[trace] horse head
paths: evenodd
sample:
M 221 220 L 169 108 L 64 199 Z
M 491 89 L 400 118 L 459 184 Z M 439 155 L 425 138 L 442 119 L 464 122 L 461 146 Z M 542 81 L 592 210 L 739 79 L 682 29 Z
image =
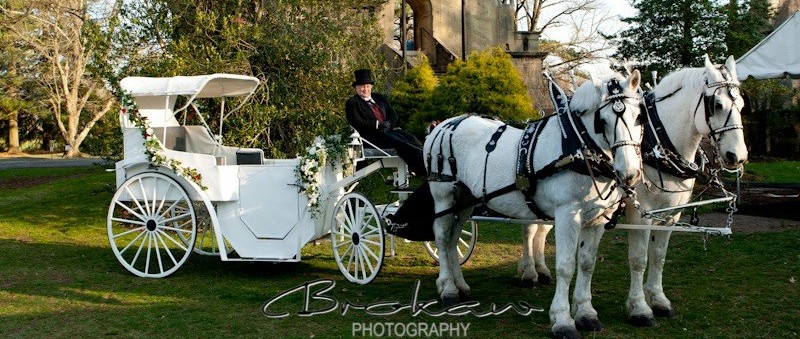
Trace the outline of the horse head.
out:
M 740 90 L 740 83 L 737 78 L 735 61 L 733 56 L 729 56 L 724 65 L 717 67 L 713 65 L 706 54 L 705 59 L 705 68 L 706 80 L 702 103 L 704 114 L 700 114 L 699 106 L 695 114 L 695 125 L 698 131 L 709 136 L 717 148 L 719 161 L 727 168 L 737 168 L 747 160 L 748 153 L 744 140 L 741 112 L 745 106 L 745 101 Z
M 591 114 L 582 113 L 581 118 L 586 126 L 592 126 L 595 133 L 591 136 L 603 148 L 608 150 L 613 156 L 615 173 L 620 184 L 626 187 L 632 187 L 641 179 L 641 159 L 639 149 L 643 133 L 643 129 L 638 120 L 640 113 L 638 90 L 641 78 L 639 71 L 635 69 L 628 78 L 616 74 L 606 80 L 600 80 L 590 75 L 590 79 L 576 91 L 572 101 L 576 105 L 571 109 L 575 112 L 591 112 Z M 582 104 L 575 100 L 583 93 L 588 94 L 589 100 L 582 102 L 589 105 L 583 107 L 576 107 Z

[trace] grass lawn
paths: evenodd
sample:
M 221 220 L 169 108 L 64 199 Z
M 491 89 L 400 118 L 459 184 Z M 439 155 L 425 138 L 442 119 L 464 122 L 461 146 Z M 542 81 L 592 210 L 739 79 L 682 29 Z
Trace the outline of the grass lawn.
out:
M 531 289 L 521 287 L 516 276 L 516 260 L 521 253 L 519 226 L 483 223 L 479 227 L 479 240 L 474 255 L 464 268 L 465 279 L 472 286 L 472 298 L 481 304 L 475 309 L 486 313 L 494 303 L 499 306 L 523 301 L 542 310 L 523 316 L 512 311 L 496 316 L 410 316 L 408 311 L 389 316 L 369 315 L 359 309 L 305 317 L 296 314 L 302 309 L 303 295 L 296 293 L 273 304 L 270 311 L 291 313 L 283 319 L 269 319 L 260 312 L 264 303 L 282 292 L 316 279 L 332 279 L 337 285 L 326 294 L 341 303 L 367 304 L 382 301 L 410 303 L 415 282 L 422 284 L 418 296 L 420 301 L 437 299 L 435 281 L 438 270 L 420 243 L 398 242 L 398 256 L 387 258 L 377 280 L 366 286 L 350 284 L 339 273 L 328 241 L 306 245 L 299 263 L 222 262 L 217 258 L 194 255 L 173 275 L 163 279 L 142 279 L 129 273 L 115 260 L 106 237 L 106 214 L 114 186 L 114 175 L 101 169 L 74 168 L 32 170 L 0 170 L 0 338 L 160 337 L 245 338 L 324 338 L 351 337 L 354 323 L 403 322 L 469 324 L 468 337 L 485 338 L 527 337 L 550 338 L 547 310 L 554 291 L 554 284 Z M 582 333 L 591 338 L 797 338 L 800 334 L 800 231 L 734 235 L 730 238 L 712 237 L 705 245 L 700 235 L 674 234 L 664 278 L 665 290 L 679 314 L 673 319 L 661 319 L 656 328 L 638 328 L 626 323 L 625 303 L 628 285 L 626 234 L 621 231 L 608 231 L 602 242 L 593 283 L 593 302 L 606 328 L 601 333 Z M 321 309 L 332 305 L 330 300 L 311 300 L 310 309 Z M 553 246 L 548 248 L 548 265 L 554 271 Z
M 756 181 L 768 183 L 800 183 L 800 161 L 792 161 L 783 160 L 779 161 L 762 161 L 749 163 L 745 165 L 745 173 L 752 175 L 751 181 Z

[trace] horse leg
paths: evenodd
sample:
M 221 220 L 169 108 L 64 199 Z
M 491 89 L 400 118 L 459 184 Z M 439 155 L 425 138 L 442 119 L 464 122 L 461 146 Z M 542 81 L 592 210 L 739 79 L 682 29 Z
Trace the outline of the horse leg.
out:
M 569 293 L 570 284 L 575 271 L 576 261 L 576 250 L 579 228 L 581 224 L 577 203 L 571 203 L 557 207 L 555 213 L 556 237 L 556 288 L 549 312 L 550 319 L 552 324 L 551 330 L 556 338 L 581 338 L 574 321 L 570 314 Z
M 534 238 L 534 249 L 533 253 L 535 261 L 536 272 L 538 273 L 540 284 L 548 284 L 551 282 L 552 278 L 550 271 L 546 264 L 544 250 L 545 252 L 546 239 L 547 235 L 553 227 L 553 225 L 545 224 L 540 224 L 535 237 Z
M 518 274 L 520 275 L 523 285 L 527 287 L 533 287 L 537 284 L 539 279 L 535 264 L 535 258 L 536 236 L 538 232 L 539 226 L 536 224 L 522 225 L 523 241 L 523 252 L 518 264 Z
M 573 302 L 572 306 L 575 310 L 574 316 L 578 329 L 582 330 L 597 331 L 601 331 L 603 326 L 599 320 L 597 312 L 592 306 L 591 285 L 591 281 L 596 262 L 597 250 L 604 231 L 604 227 L 582 227 L 580 231 L 578 247 L 578 269 L 573 296 Z
M 626 303 L 626 308 L 629 316 L 628 320 L 636 326 L 647 327 L 652 327 L 656 325 L 656 321 L 652 310 L 646 302 L 643 287 L 644 272 L 647 264 L 648 243 L 650 230 L 628 230 L 628 245 L 629 247 L 628 258 L 630 274 L 630 283 L 628 299 Z M 633 224 L 650 224 L 650 221 L 640 217 L 638 212 L 633 207 L 631 203 L 626 208 L 626 218 Z
M 450 241 L 450 251 L 451 251 L 447 257 L 449 261 L 450 268 L 453 273 L 454 281 L 459 293 L 459 300 L 463 301 L 469 298 L 470 292 L 470 287 L 465 281 L 462 272 L 458 250 L 458 243 L 461 235 L 463 223 L 469 218 L 472 213 L 472 208 L 468 208 L 457 213 L 457 225 L 451 228 Z
M 649 247 L 649 261 L 647 281 L 645 287 L 645 294 L 647 302 L 655 316 L 668 317 L 673 317 L 675 313 L 670 301 L 664 294 L 662 282 L 664 265 L 671 234 L 671 231 L 652 231 L 652 242 Z
M 436 281 L 439 294 L 443 304 L 447 306 L 454 304 L 458 302 L 458 289 L 455 284 L 454 279 L 454 274 L 449 257 L 453 252 L 451 248 L 453 244 L 452 240 L 452 236 L 455 218 L 453 214 L 446 214 L 434 220 L 434 228 L 435 241 L 439 256 L 439 276 Z M 451 183 L 437 182 L 430 182 L 430 188 L 434 199 L 435 211 L 442 211 L 451 207 L 455 204 L 453 192 Z

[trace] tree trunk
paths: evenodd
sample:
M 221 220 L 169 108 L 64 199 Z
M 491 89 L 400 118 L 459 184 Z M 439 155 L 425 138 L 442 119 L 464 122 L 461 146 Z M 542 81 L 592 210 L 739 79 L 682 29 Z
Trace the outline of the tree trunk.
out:
M 8 154 L 17 154 L 21 153 L 20 150 L 19 132 L 18 123 L 18 111 L 10 112 L 9 119 L 9 145 Z

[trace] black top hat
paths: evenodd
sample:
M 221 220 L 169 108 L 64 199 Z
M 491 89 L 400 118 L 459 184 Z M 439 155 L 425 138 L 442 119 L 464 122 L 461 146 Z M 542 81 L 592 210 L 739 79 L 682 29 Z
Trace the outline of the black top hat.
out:
M 352 84 L 352 86 L 367 84 L 373 84 L 374 82 L 371 75 L 371 71 L 368 69 L 358 69 L 360 70 L 355 70 L 354 73 L 355 80 Z

